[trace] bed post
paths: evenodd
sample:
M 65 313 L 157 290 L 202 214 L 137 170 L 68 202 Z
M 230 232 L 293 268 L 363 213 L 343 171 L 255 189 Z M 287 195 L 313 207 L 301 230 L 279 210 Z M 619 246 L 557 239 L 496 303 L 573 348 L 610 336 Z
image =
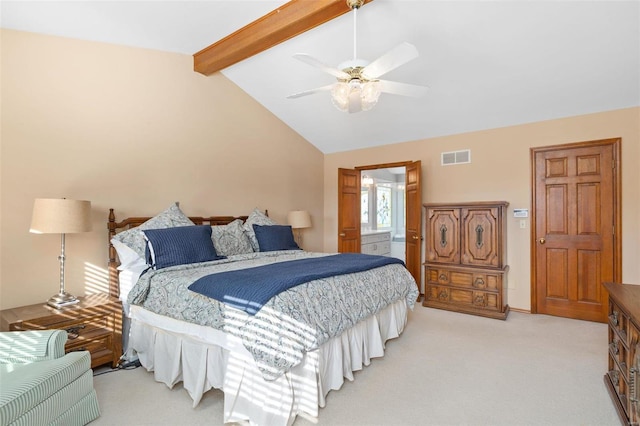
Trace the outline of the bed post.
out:
M 108 243 L 109 241 L 108 254 L 109 257 L 108 262 L 109 284 L 109 294 L 113 297 L 119 297 L 119 278 L 118 280 L 119 271 L 117 270 L 116 251 L 111 243 L 111 239 L 116 235 L 116 222 L 113 208 L 109 208 L 108 227 Z

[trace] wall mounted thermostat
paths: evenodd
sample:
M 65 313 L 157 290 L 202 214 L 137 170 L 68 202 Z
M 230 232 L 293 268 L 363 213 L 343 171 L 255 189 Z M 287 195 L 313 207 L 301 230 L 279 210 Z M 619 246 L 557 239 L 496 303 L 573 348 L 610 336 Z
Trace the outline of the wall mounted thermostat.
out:
M 513 216 L 516 218 L 527 218 L 528 216 L 528 209 L 514 209 L 513 212 Z

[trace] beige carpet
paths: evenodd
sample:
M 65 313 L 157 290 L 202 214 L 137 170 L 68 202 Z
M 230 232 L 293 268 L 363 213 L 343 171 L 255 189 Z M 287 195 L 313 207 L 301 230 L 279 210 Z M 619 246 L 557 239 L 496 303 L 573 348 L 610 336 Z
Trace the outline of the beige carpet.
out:
M 607 368 L 607 326 L 603 324 L 513 312 L 503 321 L 415 306 L 404 333 L 400 338 L 388 342 L 385 357 L 374 360 L 370 366 L 357 373 L 354 382 L 346 382 L 341 390 L 329 392 L 326 408 L 321 409 L 317 420 L 298 417 L 293 426 L 324 425 L 571 425 L 618 426 L 620 422 L 603 383 L 603 376 Z M 98 375 L 93 379 L 103 415 L 91 425 L 217 425 L 222 423 L 222 392 L 215 390 L 209 391 L 195 409 L 187 393 L 179 384 L 172 389 L 154 381 L 152 373 L 139 369 Z

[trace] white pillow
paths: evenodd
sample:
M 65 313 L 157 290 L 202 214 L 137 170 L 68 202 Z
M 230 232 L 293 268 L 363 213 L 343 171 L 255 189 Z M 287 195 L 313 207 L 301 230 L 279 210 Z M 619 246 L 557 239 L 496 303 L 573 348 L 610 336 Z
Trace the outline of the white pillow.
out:
M 132 264 L 127 268 L 123 268 L 119 274 L 119 298 L 123 303 L 123 307 L 128 316 L 128 305 L 127 301 L 129 292 L 137 282 L 142 273 L 150 267 L 143 261 L 141 259 L 140 262 Z
M 117 269 L 121 271 L 129 268 L 141 263 L 141 264 L 146 265 L 146 263 L 144 259 L 138 255 L 138 253 L 129 247 L 125 244 L 115 239 L 111 239 L 111 242 L 115 249 L 117 253 L 120 264 Z

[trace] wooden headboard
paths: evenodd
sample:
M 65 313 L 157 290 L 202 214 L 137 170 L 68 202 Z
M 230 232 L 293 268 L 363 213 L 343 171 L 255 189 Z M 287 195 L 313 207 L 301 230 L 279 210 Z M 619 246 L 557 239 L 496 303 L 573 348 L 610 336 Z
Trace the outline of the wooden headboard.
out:
M 114 297 L 119 297 L 119 282 L 118 278 L 119 272 L 117 268 L 119 265 L 119 261 L 117 258 L 117 253 L 110 240 L 118 233 L 139 226 L 152 217 L 130 217 L 118 222 L 115 217 L 114 209 L 112 207 L 109 212 L 107 227 L 108 227 L 108 252 L 109 258 L 108 262 L 109 280 L 109 294 Z M 246 220 L 249 216 L 212 216 L 208 217 L 188 217 L 195 225 L 206 225 L 215 226 L 228 224 L 237 219 Z M 264 211 L 268 216 L 268 211 Z

